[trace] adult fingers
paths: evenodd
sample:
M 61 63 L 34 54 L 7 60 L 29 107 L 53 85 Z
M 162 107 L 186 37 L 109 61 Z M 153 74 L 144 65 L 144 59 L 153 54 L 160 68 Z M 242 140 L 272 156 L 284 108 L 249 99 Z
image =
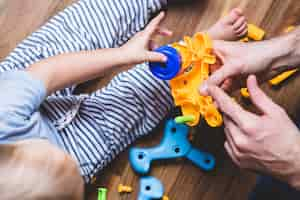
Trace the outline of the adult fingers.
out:
M 250 97 L 253 104 L 257 106 L 263 113 L 267 114 L 271 114 L 275 112 L 277 112 L 279 106 L 272 101 L 259 87 L 257 83 L 257 80 L 255 75 L 250 75 L 247 80 L 247 87 L 249 91 Z
M 228 78 L 230 78 L 233 74 L 234 76 L 234 71 L 231 67 L 224 64 L 222 67 L 217 70 L 201 85 L 200 92 L 203 95 L 208 95 L 208 91 L 207 90 L 209 85 L 219 86 L 222 82 Z
M 212 96 L 212 97 L 217 104 L 219 109 L 234 121 L 238 126 L 242 126 L 242 127 L 255 115 L 245 110 L 239 105 L 229 96 L 221 89 L 218 87 L 211 85 L 209 85 L 207 90 L 209 95 Z

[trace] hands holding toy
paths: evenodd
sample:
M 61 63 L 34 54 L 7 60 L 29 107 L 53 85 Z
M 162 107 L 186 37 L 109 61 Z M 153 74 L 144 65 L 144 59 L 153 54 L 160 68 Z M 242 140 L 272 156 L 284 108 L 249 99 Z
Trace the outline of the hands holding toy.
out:
M 123 46 L 121 47 L 124 51 L 123 52 L 127 54 L 130 57 L 132 57 L 132 63 L 137 63 L 135 64 L 141 63 L 146 61 L 149 62 L 166 62 L 167 60 L 166 56 L 160 53 L 150 50 L 152 50 L 158 47 L 157 46 L 152 38 L 153 36 L 158 35 L 167 36 L 171 36 L 172 32 L 167 29 L 164 29 L 159 26 L 165 16 L 165 12 L 161 12 L 158 16 L 153 19 L 144 30 L 139 32 Z
M 226 150 L 234 162 L 240 167 L 266 173 L 285 181 L 295 187 L 300 189 L 300 135 L 298 129 L 289 118 L 285 111 L 271 100 L 257 85 L 256 77 L 253 75 L 248 76 L 247 85 L 251 100 L 256 107 L 262 112 L 259 115 L 246 111 L 229 97 L 221 88 L 228 89 L 231 85 L 233 79 L 237 76 L 243 74 L 245 75 L 275 69 L 286 64 L 288 65 L 293 62 L 295 64 L 300 64 L 300 58 L 295 57 L 293 52 L 300 48 L 293 38 L 293 35 L 258 43 L 247 44 L 218 41 L 215 42 L 215 50 L 223 64 L 220 68 L 211 75 L 200 90 L 202 94 L 209 95 L 213 97 L 219 108 L 224 114 L 224 121 L 226 138 L 225 147 Z
M 227 140 L 224 147 L 232 159 L 239 167 L 253 170 L 269 174 L 288 182 L 292 185 L 299 188 L 300 164 L 300 136 L 299 131 L 282 108 L 276 104 L 268 97 L 264 93 L 258 86 L 255 76 L 251 74 L 247 81 L 247 85 L 251 99 L 254 104 L 262 113 L 261 115 L 254 114 L 245 110 L 235 102 L 222 90 L 215 86 L 209 86 L 207 92 L 214 98 L 220 109 L 224 114 L 225 133 Z

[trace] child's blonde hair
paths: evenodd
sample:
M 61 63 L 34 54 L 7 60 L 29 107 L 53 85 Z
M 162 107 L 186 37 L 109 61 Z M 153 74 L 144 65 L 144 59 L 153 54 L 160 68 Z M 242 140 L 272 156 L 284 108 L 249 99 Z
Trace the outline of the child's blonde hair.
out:
M 72 199 L 76 200 L 83 199 L 83 180 L 79 173 L 77 164 L 75 162 L 71 157 L 47 142 L 42 140 L 29 140 L 10 145 L 0 145 L 0 192 L 2 200 L 12 200 L 19 199 L 27 200 L 43 199 L 52 200 Z

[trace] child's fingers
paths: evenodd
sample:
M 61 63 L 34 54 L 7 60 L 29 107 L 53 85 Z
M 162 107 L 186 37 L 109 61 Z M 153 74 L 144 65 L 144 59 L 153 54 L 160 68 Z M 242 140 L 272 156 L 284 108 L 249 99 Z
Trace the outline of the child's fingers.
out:
M 162 12 L 152 20 L 145 29 L 145 33 L 150 37 L 151 35 L 155 33 L 159 25 L 164 18 L 165 17 L 165 13 L 163 12 Z
M 172 36 L 173 32 L 171 30 L 164 28 L 159 28 L 161 27 L 157 28 L 156 32 L 161 35 L 164 36 Z
M 152 50 L 153 50 L 159 47 L 154 40 L 150 40 L 149 43 L 149 49 Z
M 163 54 L 157 52 L 149 51 L 146 54 L 146 59 L 144 59 L 148 62 L 159 62 L 163 63 L 167 61 L 167 57 Z

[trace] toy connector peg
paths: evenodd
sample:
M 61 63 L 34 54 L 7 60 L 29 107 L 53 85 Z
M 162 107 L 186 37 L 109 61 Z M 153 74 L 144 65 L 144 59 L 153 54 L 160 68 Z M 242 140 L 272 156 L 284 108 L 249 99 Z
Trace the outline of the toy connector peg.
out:
M 169 197 L 165 195 L 162 197 L 162 200 L 169 200 Z
M 263 39 L 265 35 L 265 31 L 253 24 L 248 24 L 248 38 L 251 38 L 252 40 L 259 41 Z
M 292 69 L 294 70 L 290 70 L 282 73 L 273 78 L 274 79 L 269 80 L 269 84 L 273 86 L 274 86 L 278 85 L 289 77 L 294 74 L 299 70 L 297 69 Z
M 144 200 L 161 199 L 163 196 L 164 192 L 164 188 L 161 182 L 157 179 L 149 176 L 150 177 L 142 177 L 140 181 L 140 189 L 138 197 L 138 200 Z
M 297 27 L 294 26 L 289 26 L 283 31 L 286 33 L 288 33 L 292 31 Z
M 98 200 L 106 200 L 107 194 L 107 189 L 105 188 L 98 188 Z
M 249 98 L 250 96 L 250 95 L 247 88 L 241 88 L 240 91 L 241 95 L 245 98 Z
M 133 191 L 132 187 L 120 184 L 119 183 L 117 190 L 118 188 L 118 192 L 121 193 L 131 193 Z
M 186 115 L 188 116 L 179 116 L 175 118 L 175 122 L 178 123 L 185 124 L 183 123 L 191 122 L 195 120 L 195 117 L 191 115 Z
M 245 38 L 240 39 L 240 42 L 249 42 L 249 38 L 247 37 L 243 37 Z

